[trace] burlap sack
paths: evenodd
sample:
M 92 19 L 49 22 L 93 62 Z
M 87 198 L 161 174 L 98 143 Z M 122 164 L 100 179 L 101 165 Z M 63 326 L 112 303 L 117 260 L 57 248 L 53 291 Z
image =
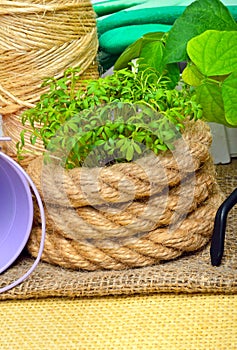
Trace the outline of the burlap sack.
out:
M 6 293 L 0 295 L 0 300 L 9 299 L 17 299 L 40 298 L 52 296 L 66 296 L 70 297 L 89 296 L 119 295 L 124 294 L 130 295 L 140 293 L 168 292 L 203 293 L 237 293 L 237 237 L 236 233 L 237 213 L 237 208 L 234 206 L 229 215 L 226 236 L 225 251 L 222 263 L 219 267 L 212 267 L 210 259 L 210 246 L 209 244 L 195 254 L 186 254 L 180 258 L 157 265 L 147 267 L 133 268 L 117 271 L 102 270 L 89 272 L 87 271 L 66 269 L 43 262 L 41 262 L 33 274 L 22 284 Z M 232 164 L 224 165 L 218 165 L 216 168 L 218 182 L 225 196 L 229 195 L 237 186 L 237 161 L 233 160 Z M 25 251 L 15 264 L 0 277 L 0 287 L 8 284 L 24 273 L 33 264 L 33 260 Z

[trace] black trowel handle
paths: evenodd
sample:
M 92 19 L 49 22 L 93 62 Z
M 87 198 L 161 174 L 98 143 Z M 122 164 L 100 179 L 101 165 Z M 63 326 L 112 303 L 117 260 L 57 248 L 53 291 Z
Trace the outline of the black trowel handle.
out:
M 227 198 L 221 205 L 218 210 L 216 214 L 213 233 L 211 244 L 210 255 L 211 253 L 211 262 L 213 266 L 219 266 L 221 263 L 222 258 L 224 251 L 225 234 L 226 228 L 227 217 L 229 212 L 237 202 L 237 187 Z

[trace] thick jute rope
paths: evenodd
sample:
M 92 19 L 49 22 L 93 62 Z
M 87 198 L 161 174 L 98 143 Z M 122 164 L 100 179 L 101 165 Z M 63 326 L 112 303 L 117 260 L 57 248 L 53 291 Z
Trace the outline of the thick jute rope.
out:
M 156 157 L 158 162 L 150 161 L 149 157 L 145 157 L 141 164 L 131 163 L 118 164 L 102 168 L 96 173 L 97 177 L 92 176 L 92 181 L 84 187 L 79 181 L 90 178 L 90 173 L 96 169 L 86 169 L 86 176 L 81 176 L 80 169 L 64 171 L 58 166 L 42 167 L 42 161 L 40 157 L 34 160 L 28 167 L 28 172 L 37 185 L 45 202 L 47 221 L 47 234 L 44 252 L 42 259 L 51 263 L 70 268 L 93 270 L 100 269 L 121 269 L 138 266 L 145 266 L 157 263 L 161 260 L 169 260 L 179 256 L 186 252 L 194 251 L 200 248 L 210 240 L 216 211 L 222 200 L 215 178 L 214 167 L 208 151 L 208 147 L 210 143 L 210 133 L 203 122 L 190 124 L 183 135 L 182 142 L 188 145 L 188 152 L 173 153 L 167 152 L 163 155 Z M 40 242 L 39 217 L 36 209 L 34 226 L 28 245 L 29 252 L 35 257 Z M 125 185 L 121 187 L 118 183 L 125 178 Z M 95 182 L 99 190 L 95 190 Z M 49 172 L 44 174 L 44 168 Z M 128 191 L 131 186 L 133 191 Z
M 189 215 L 181 224 L 178 228 L 171 231 L 166 227 L 161 227 L 149 232 L 139 238 L 133 237 L 123 242 L 119 240 L 95 242 L 88 240 L 74 240 L 66 238 L 60 234 L 52 227 L 47 229 L 47 235 L 42 260 L 68 268 L 92 270 L 105 269 L 124 269 L 130 267 L 147 266 L 158 263 L 161 261 L 173 259 L 181 255 L 185 252 L 195 251 L 205 245 L 210 239 L 213 228 L 213 223 L 216 211 L 221 202 L 221 197 L 219 193 L 216 193 Z M 37 255 L 39 244 L 41 237 L 41 231 L 39 227 L 35 226 L 32 231 L 28 245 L 28 250 L 33 256 Z
M 145 197 L 141 200 L 136 200 L 126 203 L 121 203 L 113 207 L 99 206 L 95 207 L 91 206 L 86 206 L 78 208 L 51 205 L 47 204 L 46 212 L 48 227 L 52 227 L 63 236 L 77 240 L 80 239 L 91 239 L 112 238 L 116 235 L 116 238 L 122 238 L 153 230 L 158 227 L 167 226 L 172 222 L 175 222 L 184 216 L 193 211 L 212 194 L 215 183 L 215 178 L 211 171 L 210 166 L 203 166 L 196 175 L 195 179 L 191 178 L 187 178 L 182 185 L 172 187 L 168 193 L 162 192 L 156 194 L 150 197 Z M 40 215 L 36 209 L 35 218 L 35 223 L 40 224 Z
M 109 203 L 118 203 L 149 196 L 162 191 L 168 186 L 176 186 L 182 179 L 198 170 L 202 164 L 209 160 L 210 156 L 209 151 L 209 147 L 211 140 L 210 130 L 203 121 L 188 123 L 182 135 L 182 138 L 177 141 L 176 146 L 177 152 L 168 152 L 157 157 L 153 155 L 141 158 L 136 162 L 115 164 L 109 167 L 85 168 L 76 168 L 69 171 L 65 170 L 60 166 L 53 164 L 44 165 L 42 158 L 39 157 L 30 163 L 27 169 L 28 173 L 30 174 L 46 203 L 62 206 L 72 205 L 74 207 L 80 207 L 88 205 L 99 205 Z
M 83 79 L 98 77 L 98 70 L 96 59 L 98 44 L 95 16 L 90 0 L 75 0 L 65 1 L 47 0 L 41 1 L 29 0 L 27 1 L 1 1 L 0 14 L 1 25 L 0 32 L 0 112 L 3 116 L 3 125 L 4 133 L 12 137 L 13 141 L 9 150 L 15 153 L 15 144 L 19 139 L 19 134 L 22 129 L 20 115 L 27 108 L 34 107 L 40 97 L 46 90 L 41 87 L 44 78 L 53 76 L 57 78 L 62 77 L 66 68 L 71 67 L 80 67 L 80 74 Z M 28 146 L 37 151 L 44 149 L 40 143 L 34 148 L 28 139 Z

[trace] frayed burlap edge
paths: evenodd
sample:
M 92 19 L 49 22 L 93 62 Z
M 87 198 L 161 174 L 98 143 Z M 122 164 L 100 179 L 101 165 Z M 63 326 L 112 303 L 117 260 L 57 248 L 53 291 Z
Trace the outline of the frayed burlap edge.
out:
M 17 287 L 7 292 L 0 295 L 0 300 L 13 299 L 22 299 L 52 297 L 70 297 L 118 295 L 129 295 L 141 293 L 170 292 L 181 293 L 237 293 L 237 237 L 236 233 L 237 213 L 237 208 L 233 208 L 229 215 L 226 236 L 225 251 L 221 266 L 217 267 L 212 267 L 210 262 L 209 245 L 195 254 L 184 256 L 175 260 L 154 266 L 137 268 L 120 271 L 107 271 L 85 272 L 66 269 L 41 262 L 33 274 L 23 283 Z M 220 165 L 216 166 L 218 182 L 225 196 L 231 193 L 233 189 L 237 186 L 237 162 L 235 159 L 230 165 Z M 8 284 L 24 273 L 33 264 L 33 259 L 24 254 L 22 255 L 15 265 L 1 275 L 0 282 L 1 286 Z

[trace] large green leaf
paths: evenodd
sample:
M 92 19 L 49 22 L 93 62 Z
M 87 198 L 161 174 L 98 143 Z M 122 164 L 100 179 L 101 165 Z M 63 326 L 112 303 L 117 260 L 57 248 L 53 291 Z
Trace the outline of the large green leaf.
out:
M 226 79 L 225 80 L 222 85 L 222 95 L 224 103 L 225 114 L 227 122 L 233 126 L 237 126 L 237 71 L 235 71 Z
M 190 58 L 193 63 L 197 66 L 201 73 L 207 76 L 224 75 L 229 74 L 235 70 L 237 70 L 237 31 L 223 31 L 209 30 L 190 40 L 187 46 L 187 51 Z
M 163 62 L 163 58 L 164 44 L 160 41 L 155 41 L 146 43 L 144 47 L 142 49 L 140 55 L 141 61 L 141 65 L 143 62 L 147 65 L 154 68 L 161 74 L 163 70 L 164 66 Z
M 173 89 L 177 84 L 179 80 L 180 76 L 180 71 L 178 65 L 175 63 L 165 65 L 163 58 L 164 46 L 164 45 L 162 41 L 155 41 L 146 43 L 144 47 L 143 47 L 141 51 L 140 58 L 142 59 L 141 64 L 143 62 L 150 67 L 154 68 L 160 74 L 164 73 L 163 74 L 167 76 L 170 80 L 170 82 L 167 86 L 168 88 Z
M 139 57 L 143 43 L 143 38 L 140 38 L 126 48 L 123 53 L 119 56 L 114 65 L 114 69 L 117 70 L 119 70 L 127 67 L 129 62 L 130 62 L 134 59 Z
M 187 59 L 186 47 L 189 40 L 209 29 L 232 31 L 237 30 L 237 25 L 234 20 L 228 9 L 224 6 L 222 2 L 218 0 L 197 0 L 187 7 L 183 13 L 175 22 L 169 33 L 166 45 L 165 60 L 167 63 L 183 61 Z
M 148 33 L 144 35 L 139 39 L 129 46 L 120 56 L 117 60 L 114 65 L 114 70 L 119 70 L 127 67 L 128 65 L 133 59 L 140 58 L 142 59 L 140 63 L 144 63 L 150 67 L 155 68 L 160 74 L 164 73 L 170 80 L 169 88 L 174 88 L 177 84 L 179 80 L 180 74 L 179 68 L 177 64 L 173 63 L 165 65 L 163 58 L 164 49 L 163 38 L 165 33 L 159 32 L 152 33 Z
M 174 63 L 170 63 L 172 64 L 167 64 L 164 70 L 164 74 L 170 79 L 170 84 L 168 84 L 168 88 L 173 89 L 176 87 L 180 79 L 180 70 L 178 64 Z
M 204 78 L 205 78 L 197 68 L 195 65 L 189 63 L 186 67 L 182 73 L 182 79 L 188 84 L 195 87 L 201 85 Z
M 200 103 L 203 109 L 203 116 L 206 121 L 210 122 L 214 122 L 222 124 L 229 126 L 229 125 L 225 118 L 224 104 L 223 101 L 221 88 L 216 84 L 206 81 L 206 82 L 196 88 L 198 102 Z
M 156 41 L 160 42 L 160 41 L 164 35 L 164 33 L 162 32 L 155 32 L 151 33 L 148 33 L 143 35 L 143 36 L 127 47 L 124 51 L 119 57 L 115 63 L 114 68 L 115 70 L 119 70 L 127 67 L 129 62 L 131 62 L 131 60 L 139 57 L 142 49 L 147 43 Z M 162 55 L 163 57 L 163 52 Z

